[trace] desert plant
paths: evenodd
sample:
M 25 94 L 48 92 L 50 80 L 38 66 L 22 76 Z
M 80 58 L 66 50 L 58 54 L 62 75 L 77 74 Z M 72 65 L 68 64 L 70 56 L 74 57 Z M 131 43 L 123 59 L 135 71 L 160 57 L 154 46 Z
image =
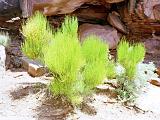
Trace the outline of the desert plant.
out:
M 135 81 L 134 81 L 137 69 L 137 66 L 139 62 L 143 61 L 145 54 L 145 49 L 143 45 L 139 43 L 140 44 L 131 45 L 127 42 L 125 37 L 123 37 L 121 42 L 118 47 L 117 55 L 118 59 L 118 62 L 124 67 L 125 71 L 123 74 L 118 76 L 117 78 L 119 87 L 116 91 L 118 92 L 119 96 L 120 99 L 124 101 L 134 101 L 136 97 L 136 95 L 138 91 L 138 89 L 135 84 Z
M 117 53 L 118 61 L 125 69 L 125 76 L 129 77 L 127 78 L 131 80 L 131 79 L 135 79 L 134 78 L 136 71 L 137 64 L 142 61 L 143 61 L 145 54 L 145 49 L 143 45 L 139 43 L 140 44 L 131 45 L 127 42 L 125 37 L 123 37 L 122 40 L 123 41 L 119 44 Z
M 101 40 L 101 39 L 95 36 L 91 36 L 87 38 L 86 39 L 82 45 L 82 52 L 84 56 L 86 63 L 85 61 L 85 65 L 83 71 L 84 85 L 85 83 L 84 91 L 86 94 L 91 92 L 91 90 L 101 83 L 105 77 L 106 69 L 106 64 L 108 60 L 107 61 L 108 51 L 108 46 L 104 43 Z M 96 49 L 95 47 L 96 45 Z
M 103 79 L 105 75 L 106 55 L 107 50 L 108 50 L 106 45 L 98 38 L 92 36 L 86 39 L 82 46 L 81 45 L 78 39 L 78 22 L 77 18 L 73 17 L 66 17 L 63 23 L 61 28 L 57 30 L 57 31 L 54 35 L 54 41 L 51 42 L 47 49 L 47 50 L 44 55 L 44 59 L 45 63 L 48 67 L 51 72 L 54 73 L 55 79 L 50 83 L 49 88 L 51 92 L 55 95 L 59 95 L 63 96 L 63 95 L 67 97 L 69 101 L 73 104 L 80 104 L 82 101 L 84 96 L 88 93 L 97 85 L 102 82 Z M 96 45 L 96 50 L 95 48 Z
M 52 30 L 49 25 L 45 16 L 44 16 L 39 12 L 37 12 L 27 20 L 25 24 L 22 25 L 22 33 L 25 39 L 24 43 L 23 43 L 21 48 L 22 48 L 23 53 L 30 58 L 35 59 L 43 57 L 43 55 L 42 51 L 52 38 L 53 37 Z
M 6 47 L 8 46 L 10 42 L 10 38 L 8 34 L 9 33 L 1 32 L 0 33 L 0 45 L 2 45 Z
M 81 46 L 78 40 L 77 29 L 78 31 L 78 23 L 77 18 L 73 17 L 72 18 L 68 17 L 66 17 L 64 23 L 63 23 L 61 28 L 55 33 L 54 37 L 54 41 L 51 42 L 47 50 L 46 54 L 44 54 L 44 60 L 46 65 L 47 65 L 51 72 L 52 72 L 56 75 L 54 81 L 52 81 L 49 87 L 52 93 L 53 93 L 56 95 L 63 95 L 67 96 L 72 103 L 79 103 L 80 100 L 81 102 L 81 98 L 75 87 L 77 83 L 76 83 L 78 78 L 77 77 L 79 73 L 79 71 L 83 61 L 82 58 L 81 50 Z

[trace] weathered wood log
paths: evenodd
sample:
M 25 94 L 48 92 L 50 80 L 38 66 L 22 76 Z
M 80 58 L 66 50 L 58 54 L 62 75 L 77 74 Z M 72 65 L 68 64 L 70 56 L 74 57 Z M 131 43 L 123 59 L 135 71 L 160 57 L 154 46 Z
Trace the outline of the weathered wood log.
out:
M 0 20 L 6 18 L 10 18 L 18 16 L 22 13 L 21 12 L 19 4 L 19 0 L 0 0 Z

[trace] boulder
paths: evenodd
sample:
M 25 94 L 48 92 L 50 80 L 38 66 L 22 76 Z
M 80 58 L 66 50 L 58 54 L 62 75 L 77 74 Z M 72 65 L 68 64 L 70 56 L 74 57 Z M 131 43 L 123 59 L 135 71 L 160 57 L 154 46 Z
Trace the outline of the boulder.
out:
M 74 11 L 83 4 L 91 0 L 22 0 L 24 1 L 20 1 L 23 17 L 27 17 L 31 15 L 34 11 L 38 10 L 43 12 L 44 15 L 49 16 L 60 14 L 64 14 L 71 13 Z
M 106 43 L 109 45 L 109 49 L 114 49 L 116 48 L 120 38 L 118 35 L 117 30 L 108 25 L 104 26 L 92 24 L 89 24 L 85 23 L 87 24 L 82 24 L 79 28 L 79 36 L 81 41 L 83 42 L 85 39 L 87 37 L 91 35 L 95 35 L 100 38 Z
M 0 19 L 5 19 L 3 17 L 11 18 L 17 16 L 21 14 L 21 12 L 19 4 L 19 0 L 0 0 Z
M 38 10 L 43 12 L 46 16 L 50 16 L 60 14 L 67 14 L 71 13 L 77 9 L 82 5 L 86 3 L 88 4 L 99 5 L 107 6 L 106 4 L 114 3 L 118 3 L 123 1 L 125 0 L 22 0 L 20 1 L 23 17 L 27 17 L 31 15 L 34 11 Z
M 106 18 L 108 14 L 108 12 L 111 6 L 109 5 L 105 7 L 106 6 L 98 5 L 84 5 L 82 6 L 74 12 L 72 13 L 77 16 L 79 21 L 81 22 L 96 23 L 101 22 L 105 22 Z
M 149 18 L 151 19 L 155 19 L 155 17 L 153 11 L 154 6 L 158 5 L 159 3 L 160 5 L 160 0 L 144 0 L 143 5 L 144 10 L 144 14 Z
M 111 13 L 109 13 L 107 20 L 111 25 L 121 32 L 125 34 L 129 33 L 128 32 L 127 28 L 126 27 L 122 22 L 120 19 L 120 15 L 116 12 L 114 11 Z
M 153 9 L 154 18 L 157 20 L 160 20 L 160 4 L 158 4 L 154 6 Z

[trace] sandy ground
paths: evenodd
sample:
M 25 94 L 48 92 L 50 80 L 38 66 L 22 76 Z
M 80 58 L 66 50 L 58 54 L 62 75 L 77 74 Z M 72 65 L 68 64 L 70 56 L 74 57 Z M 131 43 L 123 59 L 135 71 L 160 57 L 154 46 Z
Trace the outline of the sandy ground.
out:
M 32 86 L 32 84 L 39 83 L 45 83 L 45 84 L 49 81 L 47 81 L 42 78 L 33 78 L 29 76 L 26 72 L 14 72 L 8 71 L 0 74 L 0 120 L 54 120 L 60 120 L 64 119 L 71 120 L 121 120 L 159 120 L 160 118 L 160 88 L 155 86 L 149 85 L 144 91 L 140 98 L 137 99 L 137 109 L 130 107 L 123 106 L 119 103 L 117 103 L 114 99 L 110 99 L 107 95 L 103 94 L 94 94 L 92 100 L 92 102 L 88 104 L 93 107 L 95 111 L 95 113 L 91 115 L 87 114 L 86 112 L 82 111 L 78 108 L 76 109 L 71 113 L 69 113 L 67 118 L 58 118 L 56 119 L 53 115 L 52 117 L 53 110 L 46 112 L 45 113 L 45 117 L 39 117 L 38 110 L 37 112 L 37 107 L 41 106 L 43 100 L 43 96 L 44 96 L 43 92 L 34 92 L 30 90 L 29 90 L 28 94 L 22 93 L 23 89 L 26 89 L 26 86 Z M 15 95 L 14 90 L 21 88 L 21 93 L 16 93 Z

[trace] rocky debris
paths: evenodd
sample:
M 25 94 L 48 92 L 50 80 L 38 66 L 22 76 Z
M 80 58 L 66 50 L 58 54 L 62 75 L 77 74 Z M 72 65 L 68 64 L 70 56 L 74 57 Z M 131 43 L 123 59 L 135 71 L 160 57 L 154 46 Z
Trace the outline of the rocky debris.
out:
M 19 0 L 0 0 L 0 19 L 3 19 L 3 17 L 7 18 L 11 18 L 17 16 L 21 14 L 21 11 L 19 5 Z
M 160 5 L 160 0 L 144 0 L 143 5 L 144 10 L 144 14 L 149 18 L 151 19 L 155 19 L 153 11 L 154 6 L 158 5 L 159 3 Z
M 6 56 L 5 47 L 1 45 L 0 46 L 0 72 L 4 72 L 5 70 L 5 66 Z
M 89 24 L 85 23 L 87 24 L 82 24 L 79 28 L 79 32 L 80 40 L 83 42 L 85 38 L 91 35 L 95 35 L 102 39 L 103 41 L 109 45 L 109 49 L 114 49 L 116 48 L 119 41 L 119 37 L 116 29 L 113 28 L 107 25 L 105 26 L 97 25 L 93 24 Z
M 154 79 L 148 81 L 148 82 L 153 85 L 160 87 L 160 80 L 152 80 Z
M 158 4 L 153 7 L 153 12 L 155 20 L 160 20 L 160 4 Z
M 127 6 L 121 7 L 119 10 L 119 12 L 122 19 L 123 17 L 123 21 L 129 30 L 130 35 L 131 34 L 143 36 L 150 35 L 155 31 L 158 32 L 160 32 L 160 25 L 157 21 L 153 19 L 149 19 L 149 17 L 147 17 L 144 13 L 143 7 L 139 7 L 142 5 L 138 5 L 140 6 L 136 9 L 135 8 L 136 14 L 130 14 L 128 9 Z M 143 9 L 140 9 L 141 8 Z
M 27 17 L 31 15 L 34 11 L 39 10 L 43 12 L 44 14 L 48 16 L 60 14 L 64 14 L 71 13 L 83 4 L 91 0 L 75 0 L 77 1 L 73 0 L 35 0 L 37 1 L 33 0 L 23 0 L 21 3 L 21 8 L 23 12 L 22 13 L 24 17 Z
M 147 54 L 151 54 L 158 55 L 160 52 L 160 47 L 159 49 L 160 41 L 158 40 L 152 40 L 152 41 L 151 43 L 151 39 L 149 40 L 145 40 L 144 43 L 146 50 Z
M 24 1 L 20 1 L 20 3 L 22 11 L 22 16 L 27 17 L 31 15 L 34 11 L 39 10 L 43 12 L 44 14 L 48 16 L 60 14 L 66 14 L 71 13 L 81 6 L 82 5 L 86 3 L 89 4 L 96 5 L 100 5 L 100 4 L 104 6 L 106 6 L 106 4 L 117 3 L 125 1 L 123 0 L 35 0 L 37 1 L 33 0 L 22 0 Z
M 11 41 L 9 45 L 6 49 L 7 55 L 6 63 L 6 67 L 7 69 L 20 68 L 22 65 L 22 60 L 19 58 L 22 57 L 21 46 L 22 39 L 18 34 L 15 38 L 11 38 Z
M 36 61 L 34 61 L 30 59 L 29 59 L 26 57 L 22 57 L 22 65 L 25 70 L 27 70 L 28 74 L 34 77 L 39 77 L 45 74 L 46 73 L 46 69 L 43 65 Z
M 105 23 L 107 15 L 108 15 L 109 10 L 111 6 L 110 4 L 106 4 L 106 6 L 98 5 L 83 5 L 74 12 L 73 11 L 73 15 L 76 15 L 77 16 L 79 21 L 82 22 L 97 23 Z
M 160 59 L 160 47 L 159 49 L 160 44 L 160 40 L 159 39 L 151 38 L 149 39 L 143 39 L 142 41 L 144 44 L 146 48 L 145 62 L 148 62 L 146 63 L 153 61 L 157 68 L 159 68 L 160 66 L 160 61 L 159 63 Z
M 107 19 L 110 24 L 118 30 L 123 33 L 126 34 L 128 33 L 128 31 L 126 27 L 122 22 L 120 19 L 120 15 L 116 12 L 114 10 L 111 14 L 110 12 Z

